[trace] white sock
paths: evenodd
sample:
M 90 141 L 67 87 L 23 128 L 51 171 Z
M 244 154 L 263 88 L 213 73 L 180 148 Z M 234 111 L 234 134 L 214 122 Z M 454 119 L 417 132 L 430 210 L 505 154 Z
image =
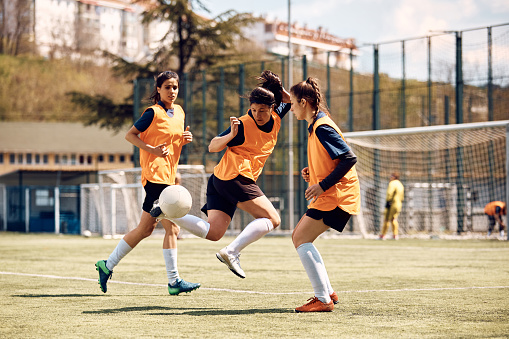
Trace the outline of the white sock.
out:
M 316 297 L 321 301 L 328 304 L 331 300 L 327 284 L 328 278 L 321 256 L 315 246 L 311 243 L 304 243 L 297 248 L 297 252 L 299 256 L 314 290 L 315 297 Z
M 107 260 L 106 267 L 111 271 L 113 270 L 115 266 L 117 266 L 121 259 L 127 255 L 132 249 L 125 241 L 124 239 L 121 239 L 119 243 L 117 245 L 113 252 L 112 252 Z
M 249 223 L 244 229 L 227 247 L 228 252 L 235 254 L 238 254 L 242 250 L 248 245 L 256 241 L 274 229 L 272 222 L 267 218 L 258 218 Z
M 184 217 L 180 218 L 169 219 L 180 227 L 197 236 L 201 238 L 206 238 L 210 228 L 210 224 L 198 217 L 191 215 L 185 215 Z
M 316 252 L 318 256 L 319 260 L 323 266 L 324 269 L 326 273 L 326 281 L 327 289 L 329 296 L 334 292 L 334 291 L 331 285 L 330 280 L 328 276 L 324 262 L 321 256 L 320 251 L 319 253 L 317 249 Z
M 179 276 L 177 265 L 177 249 L 163 249 L 163 254 L 166 266 L 167 275 L 169 283 L 172 285 L 174 285 Z

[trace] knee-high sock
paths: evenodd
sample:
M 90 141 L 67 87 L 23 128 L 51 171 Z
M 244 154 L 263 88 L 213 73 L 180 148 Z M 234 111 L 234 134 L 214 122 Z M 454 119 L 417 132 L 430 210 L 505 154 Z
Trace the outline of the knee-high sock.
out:
M 198 217 L 191 215 L 185 215 L 184 217 L 171 219 L 171 221 L 178 225 L 180 227 L 201 238 L 206 238 L 210 228 L 210 224 Z
M 118 265 L 119 261 L 133 249 L 124 241 L 126 240 L 122 239 L 121 239 L 119 243 L 117 245 L 113 252 L 112 252 L 107 260 L 106 266 L 111 272 L 114 268 L 114 267 Z
M 267 218 L 258 218 L 249 223 L 239 235 L 227 246 L 227 250 L 231 253 L 237 254 L 243 249 L 250 244 L 256 241 L 274 229 L 272 222 Z
M 315 246 L 311 243 L 304 243 L 297 248 L 297 252 L 305 269 L 314 291 L 315 296 L 321 301 L 328 304 L 331 300 L 329 290 L 327 285 L 328 277 L 326 270 L 321 257 Z
M 166 268 L 168 280 L 171 285 L 174 285 L 179 276 L 177 265 L 177 250 L 176 248 L 174 249 L 163 249 L 163 254 L 165 261 Z
M 397 236 L 399 231 L 399 224 L 396 218 L 392 221 L 393 231 L 394 236 Z

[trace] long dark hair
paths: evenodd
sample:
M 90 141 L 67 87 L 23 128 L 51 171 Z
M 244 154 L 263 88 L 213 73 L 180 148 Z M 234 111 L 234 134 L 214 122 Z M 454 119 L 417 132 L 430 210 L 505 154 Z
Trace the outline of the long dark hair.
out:
M 157 90 L 157 88 L 160 88 L 165 81 L 172 78 L 176 79 L 179 87 L 180 87 L 180 82 L 179 77 L 177 73 L 172 71 L 165 71 L 158 74 L 156 78 L 155 76 L 155 81 L 156 83 L 155 88 L 149 98 L 154 104 L 156 104 L 161 100 L 160 95 Z
M 311 105 L 317 114 L 319 111 L 323 111 L 324 113 L 329 114 L 327 105 L 320 90 L 317 79 L 309 77 L 306 81 L 300 82 L 291 87 L 290 92 L 292 94 L 299 100 L 304 99 Z
M 259 82 L 257 87 L 252 90 L 248 97 L 250 103 L 258 103 L 265 104 L 269 106 L 273 105 L 280 106 L 282 99 L 282 89 L 283 91 L 282 83 L 278 75 L 269 70 L 265 70 L 256 78 Z

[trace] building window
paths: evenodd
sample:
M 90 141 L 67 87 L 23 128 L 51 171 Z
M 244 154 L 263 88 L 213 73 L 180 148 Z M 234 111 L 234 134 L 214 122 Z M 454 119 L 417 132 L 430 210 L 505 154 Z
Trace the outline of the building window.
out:
M 4 162 L 4 154 L 2 153 L 0 153 L 0 164 L 3 164 Z
M 104 162 L 104 156 L 102 155 L 98 155 L 98 162 Z
M 35 157 L 35 164 L 39 164 L 40 162 L 40 154 L 36 154 Z
M 32 164 L 32 155 L 31 153 L 27 153 L 26 156 L 26 160 L 27 164 Z
M 19 164 L 23 164 L 23 154 L 18 154 L 18 155 L 17 163 Z
M 111 163 L 115 162 L 115 156 L 113 155 L 109 155 L 109 162 Z
M 125 155 L 120 155 L 119 160 L 120 162 L 124 163 L 125 161 Z
M 71 157 L 71 165 L 76 165 L 76 154 L 72 154 Z
M 85 160 L 85 159 L 84 155 L 80 155 L 79 158 L 79 162 L 80 164 L 84 164 Z
M 65 165 L 66 165 L 68 161 L 68 157 L 67 155 L 63 155 L 62 157 L 62 161 L 61 163 Z
M 59 164 L 60 162 L 60 155 L 56 154 L 54 157 L 54 162 L 55 164 Z
M 87 164 L 92 164 L 92 156 L 88 155 L 90 156 L 87 156 Z
M 43 156 L 43 162 L 44 164 L 48 164 L 48 156 L 49 155 L 45 154 Z
M 10 164 L 15 164 L 15 154 L 10 154 L 9 156 L 9 160 Z

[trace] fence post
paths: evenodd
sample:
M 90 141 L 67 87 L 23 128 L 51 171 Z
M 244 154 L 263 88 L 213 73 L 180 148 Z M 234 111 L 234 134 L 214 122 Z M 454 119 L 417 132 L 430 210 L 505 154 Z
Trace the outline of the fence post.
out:
M 239 107 L 240 113 L 239 111 L 239 116 L 242 116 L 245 112 L 244 99 L 241 97 L 244 95 L 245 87 L 244 89 L 245 75 L 245 69 L 244 64 L 240 64 L 239 67 L 239 90 L 238 88 L 239 94 Z
M 329 107 L 330 109 L 331 101 L 331 88 L 330 69 L 330 51 L 327 51 L 327 63 L 326 67 L 327 77 L 327 87 L 326 98 L 327 104 Z
M 353 78 L 354 73 L 353 62 L 353 49 L 350 49 L 350 64 L 349 81 L 350 85 L 349 92 L 349 103 L 348 118 L 349 130 L 351 133 L 354 129 L 353 112 L 354 105 L 353 107 L 354 91 L 354 85 L 353 81 L 354 77 Z
M 206 74 L 206 70 L 202 70 L 202 139 L 203 149 L 202 162 L 204 166 L 206 166 L 207 144 L 207 116 L 206 101 L 207 87 Z
M 406 126 L 406 63 L 405 59 L 406 55 L 405 48 L 405 41 L 402 41 L 402 69 L 401 90 L 401 94 L 400 103 L 401 107 L 400 128 L 405 128 Z
M 456 33 L 456 92 L 455 90 L 456 98 L 456 123 L 459 124 L 463 123 L 463 86 L 462 63 L 462 33 L 458 31 Z M 464 229 L 464 208 L 465 203 L 464 198 L 463 175 L 463 148 L 458 146 L 456 154 L 457 162 L 457 212 L 458 218 L 457 233 L 460 234 Z
M 223 133 L 224 123 L 224 72 L 224 68 L 220 66 L 220 79 L 217 91 L 217 122 L 218 120 L 217 129 L 217 134 Z M 222 153 L 223 152 L 217 152 L 217 161 L 221 160 Z
M 432 77 L 431 46 L 431 37 L 429 36 L 427 37 L 428 43 L 428 82 L 427 80 L 428 98 L 427 102 L 428 108 L 428 124 L 429 126 L 433 125 L 432 120 Z
M 379 84 L 379 46 L 374 44 L 374 75 L 373 79 L 374 83 L 373 90 L 373 101 L 372 116 L 373 114 L 372 129 L 375 130 L 380 130 L 380 107 Z
M 59 234 L 61 232 L 60 227 L 60 191 L 58 186 L 57 185 L 54 189 L 54 215 L 55 221 L 54 219 L 55 230 L 55 234 Z
M 307 162 L 307 123 L 304 121 L 298 121 L 298 128 L 299 140 L 298 144 L 299 146 L 299 171 L 306 166 Z M 304 197 L 304 191 L 303 184 L 304 186 L 303 180 L 298 180 L 298 190 L 297 195 L 298 203 L 298 214 L 302 215 L 306 209 L 307 202 Z M 306 55 L 303 55 L 302 64 L 303 80 L 306 80 L 308 78 L 307 59 Z
M 488 121 L 492 121 L 494 120 L 494 116 L 493 93 L 493 83 L 492 60 L 492 27 L 488 27 L 488 82 L 487 86 L 488 106 Z

